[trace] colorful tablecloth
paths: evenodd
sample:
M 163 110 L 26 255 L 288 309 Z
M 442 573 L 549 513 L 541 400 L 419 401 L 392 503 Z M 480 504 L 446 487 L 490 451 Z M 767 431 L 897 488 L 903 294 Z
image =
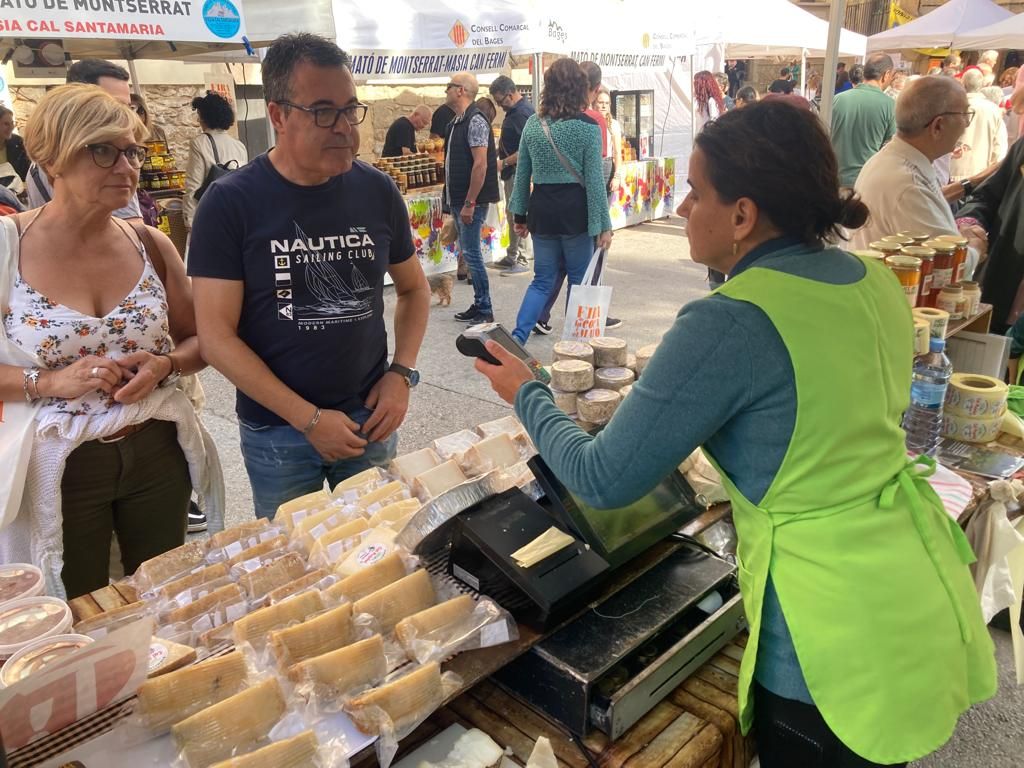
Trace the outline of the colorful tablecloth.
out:
M 441 194 L 437 193 L 413 194 L 405 196 L 416 253 L 427 275 L 453 271 L 457 268 L 457 255 L 454 246 L 443 247 L 439 239 L 443 221 Z M 497 261 L 504 257 L 509 240 L 504 201 L 489 206 L 488 212 L 481 234 L 481 251 L 485 262 Z
M 674 211 L 675 158 L 655 158 L 646 160 L 625 163 L 619 166 L 619 185 L 611 191 L 610 212 L 613 229 L 618 229 L 665 217 Z

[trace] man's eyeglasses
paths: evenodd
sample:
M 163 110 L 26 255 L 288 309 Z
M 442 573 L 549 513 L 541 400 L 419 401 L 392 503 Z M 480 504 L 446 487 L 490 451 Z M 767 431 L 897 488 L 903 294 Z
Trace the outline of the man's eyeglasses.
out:
M 318 127 L 329 129 L 334 127 L 343 114 L 349 125 L 355 126 L 361 124 L 365 119 L 369 108 L 367 104 L 358 103 L 343 108 L 327 107 L 308 107 L 286 101 L 278 101 L 277 103 L 283 106 L 294 108 L 313 115 L 315 124 Z
M 113 167 L 117 162 L 122 153 L 132 168 L 141 168 L 148 154 L 147 147 L 139 145 L 132 145 L 123 149 L 109 143 L 97 143 L 84 146 L 90 152 L 93 162 L 99 167 L 105 169 Z
M 954 111 L 950 111 L 937 114 L 926 123 L 926 127 L 932 123 L 936 119 L 940 117 L 958 115 L 966 118 L 965 122 L 968 126 L 971 124 L 975 116 L 975 110 L 971 109 L 964 112 Z
M 453 82 L 451 82 L 446 85 L 445 90 L 446 92 L 451 89 L 454 88 L 465 88 L 461 84 Z

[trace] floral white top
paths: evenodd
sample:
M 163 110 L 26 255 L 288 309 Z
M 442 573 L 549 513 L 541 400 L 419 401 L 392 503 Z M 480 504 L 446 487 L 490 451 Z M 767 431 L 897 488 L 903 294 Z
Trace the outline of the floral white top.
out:
M 52 301 L 37 291 L 23 279 L 19 270 L 11 291 L 10 304 L 2 319 L 9 339 L 28 353 L 37 355 L 48 369 L 63 369 L 85 355 L 95 355 L 115 359 L 143 350 L 156 354 L 168 354 L 172 348 L 169 330 L 167 297 L 164 287 L 144 251 L 140 248 L 144 266 L 139 281 L 129 294 L 104 318 L 93 317 Z M 95 390 L 73 399 L 50 398 L 41 405 L 42 410 L 72 416 L 102 415 L 120 406 L 103 390 Z

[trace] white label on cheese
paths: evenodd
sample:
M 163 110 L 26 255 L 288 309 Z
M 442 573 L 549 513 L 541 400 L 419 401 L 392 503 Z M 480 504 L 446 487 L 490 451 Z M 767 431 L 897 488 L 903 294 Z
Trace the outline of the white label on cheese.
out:
M 310 512 L 309 510 L 302 510 L 296 512 L 292 514 L 291 520 L 293 526 L 296 525 L 304 519 L 309 516 Z
M 344 540 L 334 542 L 327 547 L 327 557 L 329 562 L 336 561 L 345 551 L 344 544 L 345 544 Z
M 180 607 L 184 607 L 190 604 L 193 600 L 193 598 L 190 590 L 187 590 L 174 597 L 174 602 Z M 203 595 L 199 595 L 200 598 Z
M 250 573 L 260 568 L 263 564 L 260 558 L 256 557 L 235 565 L 239 568 L 245 571 L 246 573 Z
M 325 534 L 329 530 L 326 524 L 322 523 L 311 529 L 310 534 L 314 540 Z
M 151 673 L 163 665 L 166 661 L 169 655 L 167 649 L 160 643 L 154 642 L 150 645 L 148 657 L 148 663 L 147 670 Z
M 509 638 L 509 633 L 507 623 L 503 618 L 502 620 L 486 625 L 480 630 L 481 647 L 488 647 L 508 642 Z
M 245 603 L 237 603 L 226 607 L 226 617 L 228 622 L 233 622 L 245 615 Z
M 391 552 L 391 546 L 384 544 L 376 543 L 368 546 L 361 550 L 356 556 L 355 561 L 358 566 L 363 567 L 377 563 Z
M 192 630 L 195 632 L 206 632 L 214 627 L 212 616 L 208 614 L 204 614 L 195 620 L 192 625 Z
M 229 544 L 225 547 L 225 553 L 228 559 L 235 557 L 243 551 L 243 547 L 241 543 L 237 541 Z
M 351 504 L 356 501 L 357 501 L 360 496 L 359 491 L 355 489 L 350 489 L 343 492 L 342 497 L 343 501 L 347 504 Z
M 262 543 L 277 536 L 278 532 L 275 530 L 266 530 L 259 534 L 259 542 Z
M 378 502 L 373 504 L 366 508 L 366 513 L 371 516 L 381 509 L 382 509 L 382 504 Z

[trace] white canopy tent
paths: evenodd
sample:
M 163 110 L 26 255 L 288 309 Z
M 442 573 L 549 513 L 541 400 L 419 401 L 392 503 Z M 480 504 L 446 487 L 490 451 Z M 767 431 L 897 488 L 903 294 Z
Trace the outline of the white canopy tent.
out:
M 868 51 L 925 48 L 945 48 L 962 44 L 957 42 L 964 34 L 1011 18 L 1013 14 L 990 0 L 951 0 L 911 22 L 868 37 Z
M 958 34 L 954 39 L 954 46 L 960 49 L 974 50 L 993 49 L 1013 49 L 1024 48 L 1024 14 L 1018 14 L 997 23 L 974 29 L 969 32 Z

